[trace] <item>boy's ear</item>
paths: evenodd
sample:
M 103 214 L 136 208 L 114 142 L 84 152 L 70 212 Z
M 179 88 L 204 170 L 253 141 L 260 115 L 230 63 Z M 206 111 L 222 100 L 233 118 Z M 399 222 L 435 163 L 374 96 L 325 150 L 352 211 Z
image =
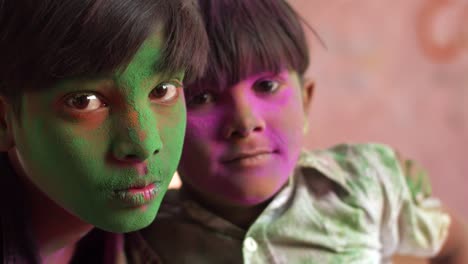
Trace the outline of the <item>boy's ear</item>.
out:
M 11 123 L 11 115 L 13 114 L 11 110 L 11 105 L 9 105 L 7 100 L 4 96 L 0 96 L 0 150 L 1 152 L 5 152 L 11 149 L 14 145 Z
M 310 107 L 313 97 L 315 88 L 315 82 L 311 79 L 305 79 L 304 82 L 302 90 L 303 109 L 307 117 Z

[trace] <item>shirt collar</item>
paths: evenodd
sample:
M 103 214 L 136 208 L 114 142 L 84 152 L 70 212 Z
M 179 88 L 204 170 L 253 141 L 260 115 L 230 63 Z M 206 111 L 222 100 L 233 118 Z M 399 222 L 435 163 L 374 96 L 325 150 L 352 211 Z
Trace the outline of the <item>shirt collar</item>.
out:
M 337 162 L 330 152 L 319 150 L 321 151 L 309 151 L 303 150 L 300 155 L 297 164 L 296 168 L 300 169 L 307 168 L 314 169 L 320 172 L 324 176 L 334 182 L 338 184 L 347 191 L 351 192 L 348 186 L 346 181 L 347 177 L 347 173 L 343 169 Z

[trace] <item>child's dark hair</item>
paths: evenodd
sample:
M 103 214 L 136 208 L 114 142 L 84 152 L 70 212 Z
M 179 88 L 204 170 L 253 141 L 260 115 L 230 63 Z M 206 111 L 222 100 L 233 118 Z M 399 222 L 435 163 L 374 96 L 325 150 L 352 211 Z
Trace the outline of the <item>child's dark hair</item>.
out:
M 144 41 L 157 30 L 161 30 L 164 43 L 158 70 L 171 74 L 186 68 L 186 77 L 190 79 L 202 72 L 205 64 L 207 45 L 206 35 L 194 0 L 61 0 L 44 0 L 38 1 L 17 0 L 13 1 L 0 1 L 0 94 L 13 98 L 26 91 L 33 91 L 46 88 L 61 79 L 96 75 L 110 73 L 126 66 Z
M 296 71 L 301 78 L 307 69 L 309 62 L 309 53 L 306 39 L 299 16 L 285 0 L 198 0 L 208 35 L 210 46 L 207 70 L 204 77 L 186 85 L 200 88 L 208 85 L 222 89 L 236 83 L 250 75 L 264 71 L 278 72 L 285 68 Z

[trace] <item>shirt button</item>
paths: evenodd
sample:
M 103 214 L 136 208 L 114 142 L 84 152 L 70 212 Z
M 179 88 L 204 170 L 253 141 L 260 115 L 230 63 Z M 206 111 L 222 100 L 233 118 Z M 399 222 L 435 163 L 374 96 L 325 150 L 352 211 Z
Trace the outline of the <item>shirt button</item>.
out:
M 252 252 L 257 250 L 258 246 L 256 241 L 251 237 L 247 237 L 244 242 L 244 246 L 248 251 L 252 251 Z

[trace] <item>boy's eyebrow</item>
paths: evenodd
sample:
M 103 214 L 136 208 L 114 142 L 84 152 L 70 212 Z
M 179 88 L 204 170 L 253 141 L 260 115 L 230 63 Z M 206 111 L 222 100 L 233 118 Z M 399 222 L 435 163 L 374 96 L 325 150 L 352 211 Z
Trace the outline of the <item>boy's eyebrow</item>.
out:
M 286 69 L 282 69 L 278 71 L 266 71 L 260 72 L 256 74 L 252 74 L 251 77 L 261 78 L 268 77 L 275 77 L 285 75 L 286 73 L 285 74 Z
M 287 73 L 288 69 L 286 67 L 282 67 L 277 71 L 273 70 L 255 71 L 250 73 L 238 80 L 232 83 L 223 76 L 227 76 L 229 74 L 221 74 L 222 77 L 214 78 L 204 78 L 200 80 L 185 85 L 186 90 L 186 94 L 191 95 L 201 92 L 207 91 L 208 92 L 218 93 L 223 91 L 227 89 L 232 85 L 245 79 L 253 77 L 257 79 L 264 78 L 284 78 Z
M 221 92 L 227 88 L 221 87 L 220 86 L 220 85 L 204 83 L 192 83 L 188 85 L 184 85 L 185 95 L 188 97 L 196 95 L 203 92 L 207 92 L 214 93 L 216 94 Z

